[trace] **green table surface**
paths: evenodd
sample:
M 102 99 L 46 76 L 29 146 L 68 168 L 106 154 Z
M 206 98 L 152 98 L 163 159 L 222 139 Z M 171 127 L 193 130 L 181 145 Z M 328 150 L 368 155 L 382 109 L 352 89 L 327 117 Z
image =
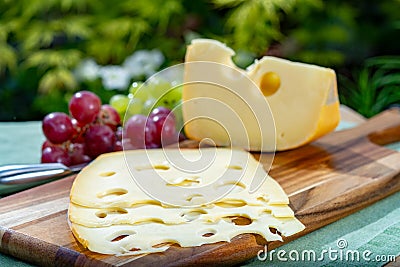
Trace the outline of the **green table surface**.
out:
M 382 266 L 392 261 L 395 257 L 400 255 L 400 191 L 364 209 L 302 237 L 272 251 L 260 253 L 260 256 L 243 264 L 247 266 L 355 266 Z M 40 159 L 40 149 L 44 138 L 42 134 L 40 122 L 0 122 L 0 165 L 20 163 L 38 163 Z M 0 253 L 0 266 L 33 266 L 27 263 Z M 342 121 L 337 130 L 353 127 L 353 123 Z M 400 151 L 400 144 L 393 144 L 388 147 Z M 10 189 L 0 187 L 0 194 Z

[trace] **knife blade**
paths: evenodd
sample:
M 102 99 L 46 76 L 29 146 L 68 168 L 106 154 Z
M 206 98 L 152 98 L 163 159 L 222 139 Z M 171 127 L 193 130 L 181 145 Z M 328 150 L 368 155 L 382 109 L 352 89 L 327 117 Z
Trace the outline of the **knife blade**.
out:
M 87 165 L 87 163 L 71 166 L 66 166 L 60 163 L 44 163 L 42 164 L 17 164 L 0 166 L 0 185 L 18 185 L 30 183 L 38 182 L 50 179 L 61 178 L 71 174 L 79 172 L 81 169 Z

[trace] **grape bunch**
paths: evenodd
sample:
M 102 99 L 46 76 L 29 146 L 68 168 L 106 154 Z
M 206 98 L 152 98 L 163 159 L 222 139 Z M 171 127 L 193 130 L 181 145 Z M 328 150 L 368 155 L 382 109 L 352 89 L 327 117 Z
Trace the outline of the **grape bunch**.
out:
M 174 113 L 169 109 L 161 106 L 153 109 L 149 115 L 149 116 L 138 114 L 132 116 L 124 123 L 123 138 L 123 145 L 125 149 L 154 148 L 164 147 L 182 140 L 183 136 L 176 130 L 176 119 Z
M 115 151 L 122 150 L 122 144 L 121 121 L 120 116 L 114 108 L 106 104 L 102 105 L 100 98 L 94 93 L 87 91 L 81 91 L 74 94 L 69 103 L 69 111 L 71 116 L 61 112 L 54 112 L 47 115 L 42 122 L 42 129 L 46 139 L 42 146 L 42 150 L 41 163 L 59 162 L 69 166 L 89 162 L 100 154 Z
M 182 91 L 182 87 L 178 86 L 164 79 L 154 77 L 145 83 L 139 82 L 134 82 L 130 87 L 128 95 L 121 94 L 117 94 L 112 97 L 109 102 L 110 105 L 115 108 L 122 118 L 125 114 L 125 120 L 126 120 L 135 115 L 140 114 L 150 118 L 151 111 L 158 107 L 165 107 L 172 111 L 176 122 L 176 127 L 179 132 L 182 127 L 183 123 L 181 105 Z
M 42 129 L 46 139 L 42 146 L 42 150 L 41 163 L 47 163 L 58 162 L 68 166 L 89 162 L 101 154 L 116 151 L 135 149 L 152 148 L 157 148 L 175 143 L 183 139 L 183 135 L 179 133 L 177 125 L 176 113 L 172 112 L 171 109 L 160 105 L 153 105 L 149 110 L 149 114 L 145 115 L 140 113 L 132 114 L 127 113 L 125 124 L 121 120 L 121 111 L 108 104 L 102 104 L 100 98 L 94 93 L 87 91 L 81 91 L 74 94 L 69 103 L 69 111 L 70 115 L 60 112 L 54 112 L 47 115 L 43 120 L 42 125 Z

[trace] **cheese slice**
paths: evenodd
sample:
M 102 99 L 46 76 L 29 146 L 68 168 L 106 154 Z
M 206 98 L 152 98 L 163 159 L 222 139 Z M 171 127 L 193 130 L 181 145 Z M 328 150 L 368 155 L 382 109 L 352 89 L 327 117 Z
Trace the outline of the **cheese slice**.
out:
M 183 96 L 183 116 L 185 123 L 185 132 L 188 137 L 196 140 L 211 139 L 219 146 L 239 146 L 247 150 L 256 151 L 277 151 L 292 149 L 308 143 L 334 130 L 340 120 L 336 78 L 334 70 L 318 66 L 295 62 L 265 55 L 261 60 L 256 60 L 246 71 L 235 66 L 231 59 L 235 52 L 218 41 L 205 39 L 192 40 L 186 51 Z
M 79 242 L 92 251 L 107 254 L 128 255 L 159 252 L 165 251 L 172 244 L 187 247 L 230 240 L 239 234 L 248 233 L 259 234 L 269 241 L 282 240 L 280 234 L 271 232 L 272 227 L 284 236 L 289 236 L 304 230 L 304 225 L 294 217 L 294 213 L 288 205 L 289 199 L 279 184 L 264 171 L 262 165 L 247 152 L 239 149 L 215 148 L 202 148 L 200 149 L 170 149 L 133 150 L 104 154 L 98 157 L 78 174 L 71 189 L 68 217 L 72 232 Z M 172 202 L 154 198 L 150 192 L 143 191 L 139 179 L 143 178 L 147 179 L 155 174 L 159 175 L 158 182 L 164 191 L 177 188 L 183 189 L 182 194 L 177 194 Z M 187 199 L 186 191 L 194 189 L 198 197 L 205 193 L 204 188 L 221 196 L 211 201 L 200 201 L 192 203 L 193 198 Z M 255 177 L 265 181 L 251 194 L 250 185 Z M 236 217 L 246 218 L 246 223 L 237 223 Z M 158 187 L 152 183 L 153 187 Z
M 251 219 L 256 219 L 262 212 L 268 212 L 277 218 L 293 218 L 294 214 L 288 205 L 265 205 L 261 204 L 257 206 L 240 205 L 238 206 L 232 205 L 227 208 L 230 203 L 218 202 L 220 203 L 197 208 L 186 208 L 186 209 L 171 207 L 165 207 L 154 204 L 141 204 L 136 207 L 130 208 L 122 208 L 118 207 L 98 209 L 100 208 L 90 208 L 70 203 L 69 208 L 69 219 L 71 222 L 89 227 L 105 227 L 113 225 L 126 224 L 138 224 L 146 222 L 152 222 L 156 221 L 165 224 L 182 224 L 197 219 L 204 222 L 215 222 L 224 217 L 234 216 L 245 217 Z
M 100 156 L 78 174 L 71 189 L 70 197 L 72 203 L 82 206 L 99 208 L 116 207 L 127 208 L 137 204 L 155 203 L 160 205 L 193 206 L 199 206 L 207 204 L 211 201 L 219 202 L 224 201 L 237 202 L 252 205 L 259 205 L 260 200 L 264 200 L 268 205 L 289 204 L 289 199 L 278 183 L 265 172 L 262 165 L 254 159 L 251 154 L 239 149 L 215 148 L 203 148 L 201 149 L 166 149 L 134 150 L 104 154 Z M 254 179 L 264 181 L 252 195 L 248 190 Z M 149 190 L 155 190 L 152 192 L 146 192 L 137 184 L 141 178 Z M 186 186 L 179 186 L 186 180 Z
M 109 227 L 95 228 L 88 227 L 72 223 L 71 228 L 74 235 L 84 246 L 95 252 L 106 254 L 117 254 L 130 255 L 159 252 L 165 251 L 173 243 L 177 244 L 183 247 L 191 247 L 224 241 L 228 242 L 235 236 L 246 233 L 252 233 L 260 235 L 269 241 L 274 241 L 278 240 L 282 241 L 282 237 L 277 233 L 271 232 L 270 227 L 275 229 L 285 236 L 290 236 L 304 229 L 304 226 L 296 218 L 284 218 L 278 219 L 268 213 L 262 213 L 248 225 L 238 225 L 228 220 L 219 220 L 214 223 L 206 223 L 196 220 L 183 224 L 167 224 L 151 222 L 135 225 L 114 225 Z

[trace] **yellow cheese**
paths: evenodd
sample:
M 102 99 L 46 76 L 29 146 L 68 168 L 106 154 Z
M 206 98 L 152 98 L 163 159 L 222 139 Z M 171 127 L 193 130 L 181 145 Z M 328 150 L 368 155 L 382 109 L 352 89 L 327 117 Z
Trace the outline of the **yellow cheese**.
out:
M 191 247 L 223 241 L 229 242 L 232 238 L 240 234 L 249 233 L 259 234 L 269 241 L 274 241 L 278 240 L 282 241 L 282 237 L 277 233 L 272 233 L 269 227 L 277 229 L 283 236 L 290 236 L 304 229 L 304 227 L 296 218 L 282 218 L 278 219 L 267 213 L 262 213 L 248 225 L 237 225 L 227 220 L 219 220 L 215 223 L 206 223 L 196 220 L 183 224 L 165 224 L 152 222 L 135 225 L 114 225 L 109 227 L 95 228 L 88 227 L 72 223 L 71 226 L 72 231 L 81 244 L 88 248 L 92 251 L 105 254 L 119 254 L 130 255 L 159 252 L 165 251 L 171 244 L 159 245 L 165 243 L 174 243 L 178 244 L 182 247 Z
M 155 204 L 140 204 L 135 207 L 127 208 L 114 207 L 112 208 L 90 208 L 70 203 L 69 208 L 69 218 L 71 222 L 90 227 L 103 227 L 122 224 L 140 224 L 138 223 L 157 221 L 166 224 L 181 224 L 191 221 L 195 218 L 204 222 L 215 222 L 224 217 L 231 216 L 244 216 L 250 218 L 257 218 L 258 215 L 264 212 L 268 212 L 277 218 L 293 218 L 295 213 L 286 205 L 270 205 L 250 206 L 246 205 L 233 206 L 226 209 L 227 203 L 221 202 L 214 205 L 210 205 L 199 208 L 186 209 L 170 207 L 165 207 Z
M 185 122 L 185 132 L 188 137 L 195 140 L 212 139 L 218 146 L 239 146 L 245 149 L 255 151 L 268 151 L 292 149 L 308 143 L 334 130 L 339 121 L 339 105 L 335 72 L 331 69 L 268 56 L 256 61 L 246 70 L 238 69 L 231 59 L 235 52 L 216 40 L 196 39 L 188 46 L 186 54 L 183 94 L 183 115 Z
M 157 149 L 141 150 L 135 150 L 103 154 L 79 173 L 72 187 L 70 195 L 72 202 L 81 206 L 103 208 L 117 206 L 123 208 L 142 203 L 153 203 L 165 205 L 192 206 L 207 204 L 209 198 L 215 197 L 214 201 L 222 201 L 226 197 L 227 190 L 232 189 L 229 195 L 229 199 L 256 205 L 260 204 L 260 199 L 265 199 L 267 204 L 289 204 L 288 197 L 276 181 L 267 175 L 260 163 L 253 158 L 251 154 L 242 150 L 221 148 L 203 148 L 201 149 L 185 149 L 179 150 L 171 149 L 161 150 Z M 137 179 L 144 177 L 151 185 L 153 189 L 165 193 L 172 192 L 167 199 L 157 199 L 142 190 L 131 176 L 132 174 Z M 254 180 L 265 180 L 264 183 L 251 195 L 248 190 Z M 199 203 L 193 202 L 195 198 L 190 198 L 189 190 L 198 196 Z M 173 186 L 177 183 L 181 184 L 183 178 L 189 183 L 185 186 Z M 203 202 L 200 197 L 205 197 Z
M 139 254 L 165 251 L 173 242 L 185 247 L 230 240 L 235 236 L 244 233 L 252 233 L 259 234 L 269 241 L 282 240 L 279 234 L 270 232 L 270 228 L 276 228 L 283 236 L 290 236 L 304 229 L 304 225 L 294 217 L 294 213 L 288 205 L 289 199 L 279 184 L 264 171 L 262 165 L 251 156 L 247 151 L 222 148 L 201 148 L 203 149 L 135 150 L 105 154 L 100 156 L 78 174 L 71 189 L 68 217 L 72 231 L 80 243 L 92 251 L 107 254 Z M 198 197 L 205 193 L 204 188 L 222 196 L 211 201 L 191 203 L 185 194 L 177 194 L 174 200 L 164 202 L 151 196 L 151 192 L 143 192 L 138 182 L 139 177 L 132 178 L 133 174 L 150 178 L 155 173 L 160 176 L 159 182 L 165 192 L 173 188 L 180 188 L 184 192 L 190 189 L 196 190 Z M 245 217 L 249 222 L 245 225 L 237 225 L 232 217 Z M 253 192 L 249 192 L 254 178 L 264 180 Z M 169 202 L 178 203 L 183 205 L 169 205 Z M 220 190 L 227 185 L 228 191 Z

